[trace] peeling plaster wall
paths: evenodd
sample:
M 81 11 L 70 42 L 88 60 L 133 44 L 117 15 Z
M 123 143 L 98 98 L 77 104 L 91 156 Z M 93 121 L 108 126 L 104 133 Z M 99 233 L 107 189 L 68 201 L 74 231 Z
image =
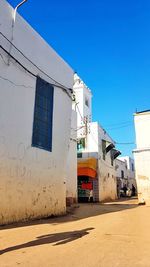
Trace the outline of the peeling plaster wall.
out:
M 150 204 L 150 149 L 149 151 L 135 152 L 134 155 L 135 160 L 136 176 L 137 185 L 138 191 L 138 195 L 139 201 L 141 204 L 144 200 L 146 203 L 146 204 Z
M 46 217 L 52 215 L 64 214 L 66 210 L 66 186 L 65 182 L 66 176 L 66 169 L 71 122 L 71 99 L 60 88 L 54 87 L 53 129 L 52 138 L 52 152 L 48 152 L 44 150 L 31 147 L 33 121 L 35 97 L 36 78 L 28 73 L 11 59 L 8 67 L 8 56 L 0 49 L 1 56 L 0 59 L 0 224 L 9 223 L 34 218 Z M 33 62 L 51 77 L 68 87 L 72 88 L 73 84 L 73 71 L 39 35 L 17 14 L 14 33 L 13 43 Z M 0 31 L 9 39 L 11 39 L 12 33 L 12 18 L 13 10 L 5 0 L 0 0 Z M 53 81 L 42 73 L 19 53 L 13 48 L 10 53 L 32 72 L 51 83 Z M 0 44 L 9 52 L 10 44 L 0 35 Z
M 117 188 L 116 173 L 115 169 L 106 163 L 102 160 L 99 160 L 99 189 L 100 201 L 102 202 L 111 200 L 115 200 L 117 197 Z
M 115 143 L 114 142 L 111 137 L 107 134 L 103 128 L 98 125 L 98 133 L 99 147 L 98 145 L 99 151 L 99 157 L 98 164 L 99 168 L 98 172 L 99 178 L 99 191 L 100 201 L 115 200 L 117 197 L 117 182 L 116 178 L 115 161 L 113 163 L 113 167 L 111 164 L 111 159 L 110 152 L 107 153 L 106 156 L 105 160 L 103 160 L 102 147 L 102 139 L 106 140 L 111 143 Z
M 115 160 L 113 166 L 111 164 L 110 152 L 106 153 L 106 158 L 107 159 L 103 160 L 102 148 L 102 139 L 104 139 L 108 141 L 113 143 L 113 141 L 97 122 L 93 122 L 91 123 L 90 124 L 90 132 L 87 138 L 88 145 L 87 150 L 89 153 L 93 153 L 97 152 L 98 164 L 97 175 L 99 186 L 98 185 L 99 191 L 99 201 L 104 202 L 102 201 L 113 200 L 117 198 L 117 183 L 116 179 Z

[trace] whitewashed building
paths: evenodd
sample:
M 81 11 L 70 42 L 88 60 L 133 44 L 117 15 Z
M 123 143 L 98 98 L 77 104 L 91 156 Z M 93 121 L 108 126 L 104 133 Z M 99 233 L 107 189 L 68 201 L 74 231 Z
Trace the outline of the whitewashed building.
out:
M 139 203 L 143 203 L 145 202 L 146 204 L 150 203 L 150 110 L 146 110 L 144 111 L 135 113 L 134 116 L 135 127 L 136 139 L 136 148 L 133 152 L 135 161 L 136 177 L 138 192 Z
M 117 185 L 115 165 L 115 158 L 121 153 L 115 149 L 115 145 L 113 140 L 98 122 L 92 122 L 92 95 L 91 91 L 79 77 L 76 73 L 74 79 L 74 86 L 73 88 L 76 100 L 73 108 L 77 111 L 77 123 L 78 157 L 78 198 L 79 202 L 83 202 L 88 201 L 89 191 L 93 190 L 93 197 L 94 201 L 100 201 L 113 200 L 117 198 Z
M 70 141 L 70 136 L 72 105 L 71 92 L 70 88 L 73 88 L 73 71 L 69 66 L 39 35 L 22 17 L 17 14 L 14 22 L 14 10 L 5 0 L 1 0 L 0 3 L 0 224 L 9 223 L 22 220 L 44 217 L 52 215 L 64 214 L 66 210 L 66 185 L 67 163 Z
M 125 185 L 130 189 L 132 189 L 132 186 L 133 184 L 137 191 L 137 188 L 135 176 L 135 168 L 134 159 L 128 156 L 124 156 L 126 157 L 120 157 L 117 159 L 116 160 L 116 166 L 117 176 L 118 184 L 119 188 L 123 188 L 124 184 Z

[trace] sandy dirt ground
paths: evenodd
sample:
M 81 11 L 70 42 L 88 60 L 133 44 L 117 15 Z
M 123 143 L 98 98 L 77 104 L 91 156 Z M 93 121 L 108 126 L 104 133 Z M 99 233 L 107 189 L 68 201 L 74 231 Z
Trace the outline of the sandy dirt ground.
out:
M 13 267 L 17 266 L 42 267 L 126 267 L 150 267 L 150 206 L 138 206 L 136 198 L 123 201 L 103 204 L 82 204 L 69 212 L 66 216 L 44 220 L 40 220 L 32 222 L 0 227 L 0 267 Z

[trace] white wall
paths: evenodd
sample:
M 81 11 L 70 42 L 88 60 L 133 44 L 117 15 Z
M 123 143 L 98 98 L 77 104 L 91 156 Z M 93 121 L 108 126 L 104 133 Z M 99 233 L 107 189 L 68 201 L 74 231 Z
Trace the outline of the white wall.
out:
M 89 128 L 90 130 L 88 135 L 87 136 L 87 146 L 85 150 L 85 155 L 96 157 L 98 160 L 98 168 L 97 172 L 99 187 L 99 200 L 102 201 L 111 200 L 116 199 L 117 195 L 116 189 L 117 189 L 116 179 L 115 160 L 113 166 L 112 167 L 111 162 L 110 152 L 107 153 L 106 156 L 105 160 L 103 160 L 102 145 L 102 139 L 106 140 L 108 143 L 114 143 L 114 142 L 111 138 L 106 132 L 98 123 L 99 122 L 93 122 L 89 124 Z
M 126 156 L 124 157 L 119 157 L 119 160 L 124 161 L 126 162 L 128 174 L 126 175 L 130 178 L 135 178 L 135 166 L 134 159 L 130 158 L 132 157 Z
M 141 113 L 136 113 L 134 117 L 135 124 L 136 138 L 137 147 L 136 148 L 133 152 L 134 152 L 135 165 L 136 173 L 136 178 L 138 190 L 138 194 L 139 202 L 146 202 L 146 204 L 150 203 L 150 167 L 149 169 L 150 163 L 150 112 L 145 112 Z
M 145 202 L 147 203 L 145 204 L 150 204 L 150 166 L 150 150 L 146 150 L 148 151 L 141 151 L 143 152 L 137 151 L 134 152 L 134 153 L 136 172 L 136 178 L 138 191 L 138 195 L 139 201 L 140 203 Z
M 117 176 L 119 187 L 121 187 L 121 188 L 126 184 L 127 187 L 128 185 L 128 173 L 127 164 L 126 160 L 120 160 L 120 158 L 119 158 L 117 159 L 116 160 L 116 168 Z M 122 178 L 122 172 L 121 174 L 122 170 L 124 173 L 124 178 Z
M 79 127 L 83 125 L 84 125 L 84 121 L 83 121 L 86 116 L 88 120 L 89 123 L 92 119 L 92 95 L 90 90 L 80 78 L 76 73 L 74 76 L 74 84 L 73 88 L 75 96 L 77 107 L 75 104 L 73 108 L 76 109 L 77 113 L 77 126 Z M 83 135 L 84 135 L 84 129 L 80 129 L 82 130 L 77 132 L 78 136 L 79 137 Z M 88 107 L 85 103 L 85 99 L 88 99 L 89 106 Z
M 52 152 L 48 152 L 31 146 L 35 96 L 36 78 L 24 71 L 15 61 L 11 60 L 9 66 L 7 65 L 8 57 L 1 49 L 0 66 L 0 161 L 0 193 L 1 197 L 0 210 L 0 224 L 8 223 L 25 219 L 49 216 L 53 214 L 63 214 L 66 209 L 66 186 L 65 182 L 66 176 L 66 167 L 70 134 L 71 116 L 71 100 L 66 93 L 59 88 L 54 87 L 53 131 L 52 134 Z M 71 88 L 73 84 L 73 71 L 39 35 L 17 14 L 15 26 L 13 43 L 33 62 L 53 78 L 66 86 Z M 0 5 L 0 30 L 7 38 L 11 39 L 11 28 L 13 9 L 8 5 L 6 1 L 1 0 Z M 13 48 L 10 53 L 32 72 L 51 83 L 52 81 L 35 67 L 18 52 Z M 0 43 L 9 52 L 10 45 L 0 34 Z
M 77 133 L 76 128 L 77 130 L 77 114 L 76 112 L 72 110 L 71 129 L 70 142 L 69 146 L 69 150 L 67 164 L 66 184 L 66 193 L 67 201 L 68 205 L 73 203 L 77 202 L 77 143 L 76 141 L 77 137 Z
M 135 178 L 135 165 L 134 161 L 131 157 L 127 156 L 124 157 L 119 157 L 116 161 L 117 178 L 119 178 L 121 182 L 121 186 L 122 188 L 125 183 L 130 189 L 132 188 L 132 184 L 134 185 L 137 190 L 137 186 Z M 124 179 L 122 179 L 121 175 L 121 171 L 124 171 Z M 133 165 L 133 170 L 132 167 L 132 163 Z
M 113 200 L 117 198 L 117 182 L 116 178 L 115 161 L 115 159 L 113 163 L 113 167 L 111 164 L 111 159 L 110 152 L 107 153 L 106 156 L 105 160 L 103 160 L 102 145 L 102 139 L 106 140 L 109 143 L 114 143 L 114 141 L 112 139 L 100 125 L 99 125 L 98 129 L 99 139 L 98 137 L 99 143 L 99 159 L 98 163 L 99 167 L 99 189 L 100 201 L 102 201 Z
M 142 113 L 138 114 L 138 113 L 134 115 L 135 126 L 136 138 L 136 143 L 137 149 L 147 148 L 150 147 L 150 139 L 149 135 L 150 129 L 150 112 L 144 112 L 146 113 Z

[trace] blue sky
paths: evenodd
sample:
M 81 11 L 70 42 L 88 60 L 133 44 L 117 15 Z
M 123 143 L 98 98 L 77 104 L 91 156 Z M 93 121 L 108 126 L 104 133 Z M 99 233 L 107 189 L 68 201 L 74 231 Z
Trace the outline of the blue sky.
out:
M 66 0 L 45 1 L 29 0 L 20 8 L 19 12 L 46 41 L 64 58 L 86 83 L 92 91 L 93 95 L 93 120 L 101 123 L 117 143 L 128 143 L 135 141 L 133 118 L 133 113 L 138 110 L 150 109 L 150 0 L 95 0 L 91 1 L 87 0 L 78 0 L 74 1 Z M 132 155 L 132 150 L 136 145 L 118 145 L 116 146 L 121 150 L 123 155 Z M 20 1 L 12 0 L 7 1 L 14 7 Z

